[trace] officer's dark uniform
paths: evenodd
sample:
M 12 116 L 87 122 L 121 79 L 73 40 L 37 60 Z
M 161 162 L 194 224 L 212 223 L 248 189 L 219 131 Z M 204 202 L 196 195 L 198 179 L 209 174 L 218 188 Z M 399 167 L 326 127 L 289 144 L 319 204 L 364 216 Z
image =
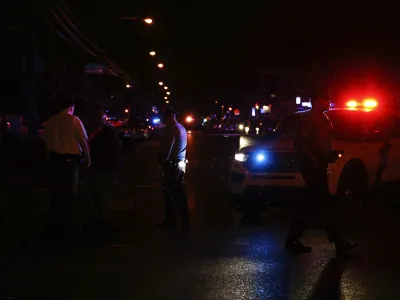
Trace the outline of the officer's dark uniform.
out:
M 181 220 L 182 229 L 188 229 L 189 225 L 189 216 L 187 198 L 184 188 L 183 181 L 185 173 L 187 139 L 187 133 L 184 127 L 174 119 L 164 130 L 163 137 L 163 141 L 159 155 L 159 162 L 162 169 L 162 185 L 163 197 L 165 208 L 165 220 L 161 224 L 170 225 L 176 225 L 176 210 L 178 213 Z M 176 115 L 176 112 L 169 108 L 166 113 L 171 117 Z
M 299 252 L 311 252 L 311 247 L 302 245 L 299 240 L 303 234 L 307 221 L 316 208 L 320 208 L 321 216 L 324 223 L 329 241 L 335 243 L 337 251 L 343 250 L 345 251 L 349 250 L 356 245 L 344 241 L 337 223 L 337 209 L 335 203 L 331 197 L 328 184 L 328 178 L 327 171 L 329 162 L 332 161 L 333 150 L 332 135 L 332 125 L 330 120 L 324 113 L 311 110 L 299 117 L 299 125 L 295 145 L 299 142 L 305 143 L 308 150 L 317 162 L 312 162 L 304 156 L 302 159 L 302 166 L 301 171 L 305 184 L 305 193 L 300 199 L 296 199 L 297 205 L 296 217 L 291 225 L 285 245 L 287 249 Z
M 91 189 L 92 199 L 97 201 L 99 217 L 102 221 L 111 222 L 111 208 L 112 194 L 117 170 L 120 163 L 120 141 L 113 126 L 109 124 L 104 124 L 94 132 L 93 132 L 89 139 L 89 142 L 91 154 L 91 162 L 92 162 L 89 174 L 89 180 Z M 101 116 L 105 118 L 104 114 Z

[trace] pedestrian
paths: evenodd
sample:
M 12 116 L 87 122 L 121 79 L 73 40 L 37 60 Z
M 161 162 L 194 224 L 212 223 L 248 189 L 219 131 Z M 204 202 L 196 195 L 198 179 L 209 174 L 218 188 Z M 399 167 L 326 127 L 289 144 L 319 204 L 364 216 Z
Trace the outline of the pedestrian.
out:
M 177 226 L 177 211 L 180 218 L 182 230 L 186 232 L 189 228 L 189 215 L 187 199 L 184 187 L 183 180 L 186 169 L 186 158 L 187 136 L 186 130 L 176 119 L 177 112 L 170 108 L 166 110 L 166 128 L 165 128 L 162 136 L 163 140 L 159 154 L 159 161 L 162 171 L 162 189 L 165 208 L 165 220 L 159 224 L 161 225 L 170 226 Z
M 73 114 L 75 106 L 74 101 L 66 96 L 64 92 L 58 92 L 55 99 L 59 101 L 61 107 L 61 111 L 52 117 L 46 122 L 43 137 L 49 156 L 50 186 L 51 199 L 50 214 L 50 224 L 57 234 L 61 234 L 68 233 L 72 228 L 77 206 L 76 201 L 79 172 L 80 164 L 88 169 L 91 163 L 86 131 L 84 126 L 79 118 Z
M 286 249 L 299 253 L 306 253 L 311 252 L 311 247 L 301 244 L 300 239 L 303 234 L 305 225 L 316 208 L 320 208 L 325 227 L 329 241 L 335 244 L 337 255 L 339 256 L 355 248 L 357 244 L 348 242 L 343 239 L 338 223 L 337 206 L 331 197 L 328 184 L 328 177 L 327 170 L 329 162 L 333 162 L 337 156 L 336 152 L 333 150 L 332 123 L 324 112 L 330 109 L 330 101 L 326 97 L 316 94 L 312 98 L 312 108 L 302 114 L 299 118 L 298 130 L 295 139 L 295 147 L 301 156 L 302 164 L 301 171 L 305 184 L 305 193 L 302 199 L 296 199 L 297 206 L 295 219 L 292 223 L 285 244 Z
M 111 204 L 113 189 L 115 182 L 117 170 L 120 162 L 120 150 L 121 144 L 113 125 L 107 124 L 106 120 L 107 116 L 102 110 L 97 113 L 97 121 L 96 128 L 89 138 L 89 142 L 92 164 L 88 176 L 91 194 L 91 200 L 97 204 L 98 216 L 100 225 L 104 225 L 104 229 L 111 228 L 112 223 L 111 212 Z

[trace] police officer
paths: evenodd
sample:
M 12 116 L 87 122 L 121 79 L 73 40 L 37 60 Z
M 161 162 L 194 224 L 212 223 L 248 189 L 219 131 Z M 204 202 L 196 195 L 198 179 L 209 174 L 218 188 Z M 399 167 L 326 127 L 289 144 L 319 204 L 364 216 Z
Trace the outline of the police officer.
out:
M 120 163 L 120 141 L 112 124 L 107 124 L 106 119 L 106 114 L 100 110 L 97 114 L 97 129 L 89 136 L 89 142 L 91 153 L 91 158 L 92 164 L 90 170 L 89 181 L 91 189 L 92 200 L 96 200 L 98 208 L 98 215 L 100 223 L 102 223 L 107 227 L 111 226 L 111 208 L 112 194 L 116 176 L 116 173 Z
M 328 183 L 327 170 L 329 162 L 334 162 L 337 157 L 337 153 L 333 150 L 332 123 L 324 112 L 330 109 L 330 102 L 327 97 L 316 94 L 312 98 L 312 109 L 302 114 L 299 118 L 298 132 L 295 138 L 295 146 L 301 156 L 302 162 L 301 172 L 305 183 L 305 193 L 302 199 L 297 199 L 298 206 L 296 213 L 296 218 L 291 225 L 285 245 L 286 249 L 299 253 L 306 253 L 311 252 L 311 247 L 302 244 L 299 240 L 303 234 L 304 228 L 312 210 L 316 208 L 322 208 L 322 216 L 329 241 L 335 243 L 336 251 L 338 256 L 346 253 L 354 249 L 356 245 L 344 240 L 338 226 L 334 203 L 331 198 Z
M 159 225 L 176 226 L 177 221 L 176 210 L 180 216 L 182 229 L 184 231 L 189 230 L 189 216 L 187 198 L 182 180 L 185 174 L 186 160 L 187 133 L 184 127 L 176 121 L 177 112 L 170 108 L 166 110 L 166 127 L 163 133 L 163 140 L 159 154 L 159 163 L 162 169 L 162 185 L 163 197 L 165 208 L 165 220 Z
M 64 92 L 59 92 L 56 97 L 61 106 L 61 111 L 49 119 L 45 124 L 45 129 L 43 137 L 49 156 L 50 178 L 51 203 L 50 212 L 51 224 L 56 231 L 61 234 L 70 229 L 72 224 L 76 207 L 75 199 L 77 192 L 77 188 L 80 163 L 85 167 L 90 167 L 90 157 L 86 131 L 84 126 L 81 121 L 77 116 L 73 115 L 75 104 L 72 100 L 67 98 Z

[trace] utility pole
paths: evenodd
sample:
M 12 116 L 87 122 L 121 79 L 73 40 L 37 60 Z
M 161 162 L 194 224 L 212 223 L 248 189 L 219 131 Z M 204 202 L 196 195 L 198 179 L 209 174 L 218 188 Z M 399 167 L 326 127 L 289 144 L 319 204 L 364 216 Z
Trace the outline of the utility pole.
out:
M 37 14 L 36 10 L 37 6 L 37 0 L 31 0 L 29 12 L 29 18 L 27 18 L 28 22 L 27 27 L 28 49 L 27 58 L 27 95 L 27 109 L 28 131 L 28 135 L 29 141 L 31 145 L 35 142 L 38 136 L 38 112 L 37 93 L 36 62 L 37 40 L 37 30 L 36 26 Z

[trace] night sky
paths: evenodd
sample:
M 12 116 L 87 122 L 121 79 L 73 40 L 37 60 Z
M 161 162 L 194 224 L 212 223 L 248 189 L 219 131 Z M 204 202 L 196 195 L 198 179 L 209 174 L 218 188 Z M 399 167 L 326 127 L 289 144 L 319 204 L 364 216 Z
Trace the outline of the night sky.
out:
M 350 71 L 372 68 L 396 69 L 399 64 L 398 52 L 400 47 L 397 40 L 399 29 L 397 10 L 393 7 L 365 2 L 319 4 L 313 1 L 305 5 L 298 1 L 251 1 L 233 2 L 224 1 L 180 2 L 163 1 L 159 3 L 148 1 L 143 2 L 122 0 L 109 1 L 77 0 L 64 1 L 84 27 L 113 60 L 135 80 L 135 84 L 150 88 L 161 79 L 169 85 L 176 101 L 182 102 L 216 98 L 231 94 L 256 92 L 256 73 L 263 68 L 294 68 L 306 70 L 314 65 L 334 64 L 338 69 Z M 41 47 L 47 49 L 54 47 L 54 39 L 60 40 L 60 47 L 52 52 L 67 56 L 77 51 L 53 33 L 51 38 L 47 32 Z M 139 22 L 115 20 L 117 16 L 150 17 L 154 18 L 154 25 L 148 26 Z M 166 65 L 165 70 L 161 71 L 155 66 L 160 60 Z M 149 57 L 148 52 L 153 49 L 158 52 L 156 58 Z

